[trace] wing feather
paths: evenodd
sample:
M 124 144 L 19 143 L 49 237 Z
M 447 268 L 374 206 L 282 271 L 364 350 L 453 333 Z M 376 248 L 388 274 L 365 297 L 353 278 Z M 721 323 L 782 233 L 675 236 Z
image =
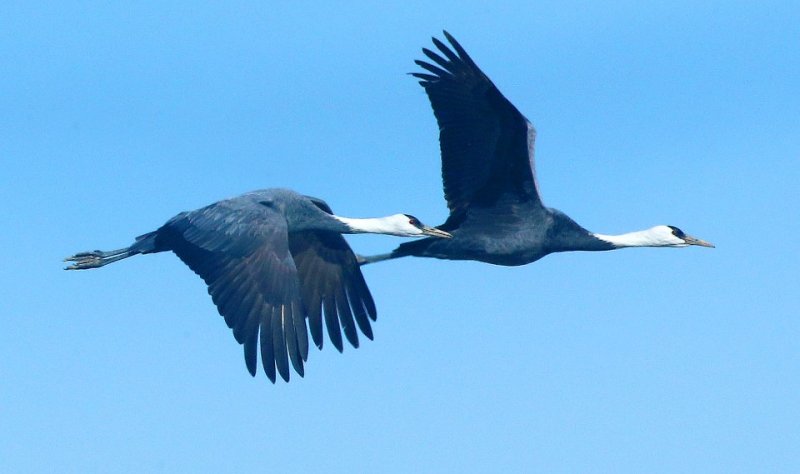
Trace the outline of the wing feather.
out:
M 343 344 L 341 328 L 339 324 L 339 320 L 334 298 L 330 297 L 323 299 L 324 315 L 326 329 L 328 333 L 329 338 L 334 346 L 339 352 L 343 352 Z
M 348 299 L 353 310 L 353 314 L 356 322 L 360 330 L 368 339 L 373 340 L 373 334 L 368 314 L 364 304 L 358 298 L 357 294 L 351 287 L 347 292 Z
M 285 219 L 277 211 L 240 197 L 216 203 L 196 211 L 179 214 L 158 231 L 160 240 L 205 281 L 213 301 L 237 340 L 243 347 L 246 366 L 249 372 L 254 375 L 257 362 L 259 335 L 268 325 L 271 329 L 272 349 L 263 347 L 265 335 L 261 337 L 262 364 L 269 379 L 275 382 L 275 364 L 283 380 L 289 381 L 288 358 L 299 375 L 303 374 L 303 363 L 307 355 L 307 338 L 297 270 L 288 248 L 288 231 Z M 283 321 L 275 318 L 276 314 L 300 320 Z M 271 352 L 271 357 L 263 357 Z
M 353 347 L 358 347 L 358 329 L 371 340 L 373 335 L 369 320 L 376 320 L 377 314 L 375 304 L 353 252 L 342 235 L 334 232 L 320 231 L 303 231 L 290 233 L 289 238 L 289 246 L 297 267 L 301 285 L 302 301 L 307 304 L 306 308 L 312 337 L 316 345 L 321 348 L 323 344 L 322 333 L 323 314 L 329 340 L 341 352 L 343 348 L 342 332 Z M 323 201 L 315 198 L 307 197 L 325 213 L 332 213 L 331 208 Z
M 273 340 L 274 354 L 275 364 L 281 376 L 287 381 L 289 377 L 288 359 L 286 349 L 286 343 L 284 335 L 284 307 L 276 308 L 272 314 L 271 325 Z
M 335 298 L 337 311 L 338 311 L 340 323 L 346 338 L 350 342 L 353 347 L 357 348 L 359 345 L 358 335 L 350 306 L 344 291 L 340 289 Z
M 307 230 L 292 233 L 281 210 L 280 194 L 268 194 L 261 201 L 256 192 L 216 203 L 198 210 L 179 214 L 158 230 L 159 248 L 172 250 L 207 283 L 209 294 L 236 339 L 243 347 L 246 368 L 255 376 L 259 351 L 265 374 L 274 382 L 278 374 L 287 382 L 290 377 L 290 365 L 302 377 L 309 350 L 309 328 L 313 342 L 321 349 L 323 338 L 323 319 L 331 342 L 339 351 L 343 350 L 342 330 L 349 343 L 358 348 L 358 329 L 371 339 L 373 335 L 369 320 L 377 317 L 375 305 L 352 250 L 341 235 L 335 232 Z M 324 212 L 331 213 L 330 206 L 318 199 L 296 195 L 298 199 L 307 199 Z
M 276 377 L 275 361 L 273 344 L 272 329 L 272 312 L 276 309 L 272 308 L 267 308 L 268 312 L 260 321 L 260 344 L 262 363 L 265 373 L 270 380 L 274 381 Z
M 474 62 L 459 43 L 449 33 L 443 32 L 451 47 L 433 37 L 438 53 L 423 47 L 423 54 L 435 64 L 420 60 L 414 61 L 427 73 L 413 73 L 427 93 L 439 126 L 444 192 L 451 214 L 461 213 L 471 204 L 493 205 L 506 194 L 513 194 L 518 201 L 533 201 L 538 207 L 542 205 L 535 179 L 534 152 L 535 130 L 528 120 L 510 103 Z

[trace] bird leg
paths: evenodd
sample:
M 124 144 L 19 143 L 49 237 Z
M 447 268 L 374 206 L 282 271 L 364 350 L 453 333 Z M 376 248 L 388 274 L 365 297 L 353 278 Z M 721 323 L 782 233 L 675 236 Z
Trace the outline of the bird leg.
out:
M 65 270 L 74 270 L 98 268 L 108 264 L 125 258 L 131 255 L 128 248 L 109 251 L 102 251 L 98 250 L 78 253 L 63 260 L 66 262 L 73 262 L 72 265 L 65 267 Z
M 369 256 L 364 256 L 356 253 L 356 257 L 357 263 L 361 266 L 382 261 L 387 260 L 393 258 L 391 253 L 382 254 Z

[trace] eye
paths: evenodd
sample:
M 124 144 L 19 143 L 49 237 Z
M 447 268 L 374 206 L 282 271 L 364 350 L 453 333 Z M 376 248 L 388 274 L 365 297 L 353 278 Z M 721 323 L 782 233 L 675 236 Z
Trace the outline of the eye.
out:
M 421 223 L 417 218 L 413 216 L 407 215 L 407 216 L 409 220 L 409 224 L 415 227 L 421 227 Z
M 672 231 L 673 235 L 681 239 L 685 238 L 685 233 L 680 229 L 674 226 L 668 226 Z

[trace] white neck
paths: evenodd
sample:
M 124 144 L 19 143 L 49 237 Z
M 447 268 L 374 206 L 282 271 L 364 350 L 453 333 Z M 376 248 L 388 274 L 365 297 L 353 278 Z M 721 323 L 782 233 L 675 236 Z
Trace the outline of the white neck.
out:
M 401 236 L 410 236 L 407 226 L 408 217 L 398 215 L 376 218 L 350 218 L 333 215 L 334 218 L 343 223 L 350 229 L 350 233 L 364 233 L 383 234 Z M 419 233 L 415 228 L 411 228 L 412 231 Z M 405 222 L 406 226 L 401 225 Z
M 597 238 L 609 243 L 618 248 L 631 247 L 680 247 L 688 245 L 684 241 L 673 235 L 670 229 L 666 226 L 657 226 L 649 229 L 616 235 L 592 234 Z

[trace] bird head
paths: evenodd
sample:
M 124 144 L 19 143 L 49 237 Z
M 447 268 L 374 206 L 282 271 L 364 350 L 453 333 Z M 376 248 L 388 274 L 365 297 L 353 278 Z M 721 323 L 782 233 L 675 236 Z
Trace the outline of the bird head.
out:
M 443 238 L 450 238 L 453 236 L 447 232 L 423 224 L 414 216 L 407 214 L 396 214 L 383 218 L 386 231 L 385 233 L 392 235 L 406 237 L 412 237 L 427 236 Z
M 668 225 L 661 225 L 652 228 L 648 231 L 658 246 L 675 247 L 684 247 L 692 245 L 714 248 L 714 245 L 709 242 L 688 235 L 677 227 Z

